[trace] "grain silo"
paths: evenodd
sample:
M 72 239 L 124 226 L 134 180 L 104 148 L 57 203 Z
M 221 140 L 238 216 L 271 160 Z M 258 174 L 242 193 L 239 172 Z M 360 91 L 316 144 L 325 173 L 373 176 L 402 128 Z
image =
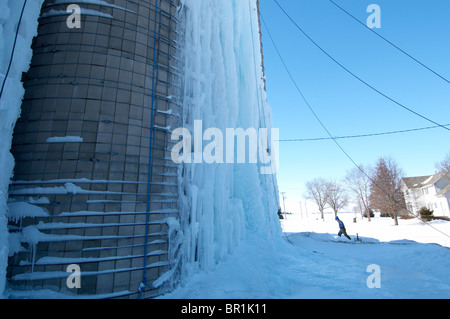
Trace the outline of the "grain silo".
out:
M 177 166 L 170 160 L 170 130 L 179 125 L 179 111 L 177 61 L 177 0 L 91 0 L 87 1 L 46 0 L 42 6 L 37 36 L 32 43 L 33 55 L 29 71 L 23 77 L 25 92 L 21 116 L 15 128 L 12 150 L 16 163 L 9 196 L 10 210 L 19 217 L 9 225 L 11 234 L 23 245 L 9 260 L 8 282 L 15 289 L 49 289 L 60 293 L 104 297 L 153 297 L 165 291 L 164 284 L 153 288 L 152 283 L 173 267 L 167 254 L 172 254 L 168 243 L 169 225 L 176 223 L 178 215 Z M 73 268 L 78 265 L 81 272 L 81 284 L 79 288 L 68 287 L 67 279 Z

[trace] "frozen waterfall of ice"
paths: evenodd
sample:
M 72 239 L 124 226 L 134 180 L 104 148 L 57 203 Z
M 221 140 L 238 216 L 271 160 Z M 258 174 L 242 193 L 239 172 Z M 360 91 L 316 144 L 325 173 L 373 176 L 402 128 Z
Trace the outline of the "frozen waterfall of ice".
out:
M 184 0 L 180 10 L 182 31 L 184 35 L 182 43 L 183 82 L 183 124 L 190 132 L 194 132 L 194 121 L 202 121 L 203 129 L 217 128 L 224 132 L 228 128 L 272 128 L 271 111 L 267 103 L 264 83 L 258 11 L 256 0 Z M 181 226 L 184 237 L 182 248 L 182 278 L 200 270 L 209 270 L 232 253 L 235 248 L 250 235 L 259 237 L 265 243 L 281 236 L 281 229 L 277 214 L 279 206 L 277 202 L 278 194 L 276 175 L 260 175 L 259 164 L 194 163 L 181 165 L 180 170 Z
M 15 123 L 20 114 L 21 103 L 24 91 L 21 81 L 22 72 L 28 71 L 32 53 L 31 46 L 32 38 L 37 34 L 38 17 L 43 0 L 39 0 L 27 1 L 23 14 L 23 18 L 18 30 L 20 16 L 24 2 L 15 0 L 2 1 L 2 7 L 0 11 L 0 84 L 5 83 L 3 94 L 0 100 L 0 179 L 0 297 L 3 296 L 5 286 L 7 261 L 9 248 L 8 247 L 8 236 L 6 212 L 7 212 L 7 200 L 8 188 L 14 165 L 14 159 L 10 152 L 12 138 L 12 134 Z M 14 57 L 11 66 L 9 74 L 5 82 L 5 79 L 13 47 L 16 31 L 18 31 Z

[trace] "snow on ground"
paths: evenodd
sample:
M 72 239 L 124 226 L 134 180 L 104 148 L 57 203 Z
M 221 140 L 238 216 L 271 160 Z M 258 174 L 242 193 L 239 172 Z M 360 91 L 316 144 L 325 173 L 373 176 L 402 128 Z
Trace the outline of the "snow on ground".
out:
M 373 218 L 371 222 L 357 218 L 357 223 L 353 223 L 354 214 L 340 214 L 352 239 L 358 234 L 362 242 L 349 241 L 344 238 L 335 238 L 338 228 L 333 215 L 327 214 L 324 222 L 312 215 L 307 219 L 291 214 L 281 223 L 285 232 L 282 238 L 271 243 L 265 239 L 255 236 L 248 236 L 247 240 L 225 261 L 219 264 L 211 271 L 197 273 L 187 280 L 177 289 L 162 298 L 248 299 L 332 298 L 450 298 L 450 278 L 447 273 L 450 268 L 450 238 L 417 220 L 399 220 L 399 226 L 394 226 L 391 218 Z M 367 283 L 369 276 L 376 274 L 368 270 L 368 266 L 374 264 L 380 267 L 381 288 L 368 288 Z M 450 222 L 434 221 L 429 224 L 450 235 Z
M 436 243 L 450 248 L 450 237 L 444 235 L 440 232 L 450 235 L 450 222 L 439 220 L 432 221 L 431 223 L 424 223 L 418 219 L 408 219 L 410 220 L 399 219 L 399 226 L 395 226 L 393 219 L 376 217 L 369 222 L 365 219 L 361 219 L 361 215 L 356 217 L 356 223 L 352 222 L 356 215 L 352 213 L 343 213 L 338 216 L 345 224 L 347 232 L 351 237 L 358 235 L 361 236 L 375 238 L 381 241 L 390 241 L 406 239 L 416 241 L 420 243 Z M 319 233 L 329 233 L 334 234 L 338 232 L 338 228 L 337 223 L 334 219 L 334 213 L 326 213 L 324 222 L 318 213 L 303 218 L 297 214 L 287 215 L 286 221 L 283 222 L 283 231 L 288 233 L 295 232 L 304 232 L 313 231 Z

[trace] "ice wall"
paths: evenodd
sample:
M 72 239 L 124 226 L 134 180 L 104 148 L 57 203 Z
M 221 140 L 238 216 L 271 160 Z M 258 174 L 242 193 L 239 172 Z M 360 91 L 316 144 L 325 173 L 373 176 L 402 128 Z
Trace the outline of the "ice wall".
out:
M 8 239 L 7 220 L 6 216 L 7 210 L 7 193 L 10 180 L 14 165 L 14 159 L 10 152 L 13 128 L 17 119 L 20 114 L 21 103 L 24 91 L 21 81 L 22 72 L 27 72 L 32 54 L 31 46 L 32 38 L 37 34 L 38 18 L 43 0 L 33 0 L 27 2 L 23 12 L 23 16 L 18 33 L 14 56 L 11 66 L 0 101 L 0 221 L 0 298 L 3 294 L 6 280 L 6 272 L 8 253 Z M 2 7 L 0 11 L 0 86 L 4 82 L 10 60 L 17 29 L 18 29 L 20 16 L 23 8 L 24 0 L 5 0 L 1 2 Z
M 184 80 L 183 86 L 183 124 L 190 132 L 194 132 L 194 121 L 202 121 L 203 132 L 209 128 L 218 128 L 225 136 L 226 128 L 272 128 L 271 111 L 266 101 L 259 29 L 258 10 L 256 0 L 184 0 L 180 12 L 183 27 L 181 45 Z M 260 168 L 262 164 L 260 160 L 256 164 L 206 163 L 184 163 L 180 168 L 180 196 L 182 203 L 181 225 L 184 236 L 182 251 L 182 275 L 186 276 L 198 270 L 211 270 L 219 262 L 228 256 L 244 240 L 250 235 L 269 241 L 280 236 L 281 230 L 277 214 L 278 206 L 278 193 L 275 174 L 261 174 Z M 204 141 L 203 148 L 210 142 Z M 259 143 L 259 150 L 265 147 Z

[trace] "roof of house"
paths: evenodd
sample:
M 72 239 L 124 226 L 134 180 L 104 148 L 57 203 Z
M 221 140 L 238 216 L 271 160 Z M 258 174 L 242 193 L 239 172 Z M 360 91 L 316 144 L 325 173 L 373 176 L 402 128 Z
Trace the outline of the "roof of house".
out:
M 435 184 L 437 181 L 449 173 L 445 171 L 443 171 L 436 174 L 432 175 L 416 177 L 407 177 L 403 178 L 403 180 L 406 185 L 409 189 L 414 188 L 419 188 Z M 442 190 L 447 189 L 449 187 L 446 187 Z
M 445 194 L 450 192 L 450 183 L 445 187 L 441 190 L 441 191 L 437 193 L 437 196 L 445 195 Z
M 440 179 L 448 173 L 445 172 L 440 172 L 438 173 L 433 175 L 428 179 L 423 182 L 423 186 L 433 185 L 435 183 Z
M 409 189 L 414 188 L 419 188 L 423 186 L 423 184 L 422 183 L 431 177 L 429 174 L 428 176 L 412 177 L 404 177 L 403 180 L 406 185 Z

